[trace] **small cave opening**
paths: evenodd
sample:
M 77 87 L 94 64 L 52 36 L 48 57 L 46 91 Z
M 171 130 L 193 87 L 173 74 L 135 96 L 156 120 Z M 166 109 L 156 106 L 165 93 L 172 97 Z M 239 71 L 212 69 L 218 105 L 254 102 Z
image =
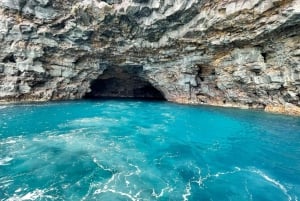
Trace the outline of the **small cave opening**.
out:
M 129 98 L 151 100 L 166 100 L 162 92 L 155 87 L 141 75 L 142 69 L 139 67 L 128 67 L 110 68 L 107 70 L 95 80 L 92 81 L 90 85 L 90 92 L 86 93 L 83 99 L 90 99 L 123 98 Z
M 267 53 L 263 52 L 261 54 L 264 60 L 264 63 L 267 63 Z

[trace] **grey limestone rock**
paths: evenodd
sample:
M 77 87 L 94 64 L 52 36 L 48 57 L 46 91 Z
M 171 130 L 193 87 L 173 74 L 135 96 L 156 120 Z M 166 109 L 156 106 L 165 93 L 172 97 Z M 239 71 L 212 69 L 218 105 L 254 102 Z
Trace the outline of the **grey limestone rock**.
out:
M 0 5 L 0 101 L 6 102 L 17 101 L 38 101 L 72 99 L 79 99 L 92 94 L 96 95 L 107 94 L 114 96 L 140 96 L 151 92 L 150 85 L 158 91 L 169 101 L 194 104 L 204 104 L 253 108 L 264 108 L 268 111 L 300 115 L 300 0 L 252 0 L 248 1 L 240 0 L 163 0 L 72 0 L 68 1 L 58 0 L 1 0 Z

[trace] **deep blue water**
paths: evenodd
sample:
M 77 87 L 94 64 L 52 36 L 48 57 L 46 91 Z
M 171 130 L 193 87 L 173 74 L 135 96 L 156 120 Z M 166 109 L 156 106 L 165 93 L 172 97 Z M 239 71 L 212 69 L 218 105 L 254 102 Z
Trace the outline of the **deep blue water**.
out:
M 164 102 L 151 102 L 106 100 L 104 101 L 87 101 L 6 106 L 0 106 L 0 200 L 88 200 L 112 201 L 117 200 L 156 200 L 233 201 L 255 200 L 262 201 L 300 201 L 300 118 L 268 114 L 264 112 L 210 107 L 178 105 Z

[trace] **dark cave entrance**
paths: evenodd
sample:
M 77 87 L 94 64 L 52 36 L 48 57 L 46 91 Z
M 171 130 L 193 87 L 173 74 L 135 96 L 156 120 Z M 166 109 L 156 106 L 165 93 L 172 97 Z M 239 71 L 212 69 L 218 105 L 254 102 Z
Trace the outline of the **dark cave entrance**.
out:
M 90 99 L 113 98 L 134 98 L 138 99 L 161 100 L 165 100 L 165 98 L 161 91 L 154 87 L 151 83 L 146 80 L 141 76 L 142 70 L 142 66 L 135 66 L 132 65 L 128 66 L 109 67 L 102 75 L 100 75 L 97 79 L 92 81 L 90 87 L 91 91 L 85 95 L 84 99 Z

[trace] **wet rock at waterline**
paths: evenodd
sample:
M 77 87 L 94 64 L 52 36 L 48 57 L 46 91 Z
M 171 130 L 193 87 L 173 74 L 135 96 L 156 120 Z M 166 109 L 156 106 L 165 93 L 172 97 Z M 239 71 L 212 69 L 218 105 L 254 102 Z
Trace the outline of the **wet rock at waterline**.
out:
M 188 0 L 166 1 L 150 0 L 123 0 L 111 1 L 89 0 L 80 1 L 44 0 L 1 0 L 0 5 L 0 100 L 4 102 L 17 101 L 37 101 L 75 99 L 93 96 L 103 96 L 121 94 L 120 96 L 161 97 L 174 102 L 260 108 L 275 112 L 295 114 L 300 114 L 300 2 L 296 0 L 226 0 Z M 116 77 L 108 72 L 116 71 Z

